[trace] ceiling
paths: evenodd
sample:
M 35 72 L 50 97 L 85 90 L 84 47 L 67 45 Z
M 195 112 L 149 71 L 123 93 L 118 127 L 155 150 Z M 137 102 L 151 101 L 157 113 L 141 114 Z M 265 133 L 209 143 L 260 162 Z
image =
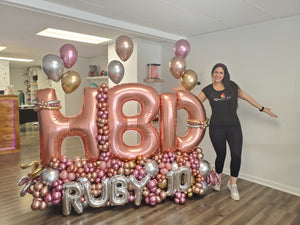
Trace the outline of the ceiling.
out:
M 107 43 L 95 45 L 43 37 L 34 34 L 48 27 L 101 36 L 114 40 L 120 35 L 125 34 L 133 38 L 145 38 L 160 41 L 174 41 L 184 38 L 188 38 L 204 34 L 262 22 L 300 14 L 300 0 L 183 0 L 154 0 L 150 1 L 134 0 L 12 0 L 0 0 L 0 45 L 8 48 L 0 52 L 0 56 L 24 58 L 31 58 L 35 60 L 31 65 L 40 65 L 41 58 L 47 54 L 58 54 L 59 48 L 66 43 L 71 43 L 77 48 L 80 57 L 93 57 L 107 54 Z M 11 65 L 17 67 L 29 65 L 24 63 L 11 63 Z

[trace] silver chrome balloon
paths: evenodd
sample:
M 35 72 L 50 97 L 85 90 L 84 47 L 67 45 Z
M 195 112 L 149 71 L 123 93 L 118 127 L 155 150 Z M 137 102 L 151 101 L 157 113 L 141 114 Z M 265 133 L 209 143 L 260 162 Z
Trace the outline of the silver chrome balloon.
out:
M 42 68 L 44 72 L 47 76 L 50 79 L 56 82 L 57 82 L 61 79 L 63 72 L 64 68 L 64 64 L 60 57 L 56 55 L 52 54 L 47 54 L 49 55 L 44 56 L 42 60 Z
M 41 173 L 40 178 L 42 183 L 48 185 L 52 185 L 52 184 L 54 181 L 59 179 L 59 171 L 55 169 L 51 168 L 47 168 Z
M 157 165 L 156 161 L 150 159 L 146 161 L 145 168 L 147 172 L 150 176 L 155 176 L 158 172 L 159 168 L 158 167 L 158 163 Z
M 210 163 L 208 161 L 201 159 L 200 162 L 199 170 L 202 175 L 202 176 L 207 177 L 210 173 L 212 169 Z
M 114 60 L 110 62 L 108 66 L 108 77 L 116 84 L 117 84 L 123 79 L 124 73 L 124 68 L 123 64 L 119 61 L 118 60 Z

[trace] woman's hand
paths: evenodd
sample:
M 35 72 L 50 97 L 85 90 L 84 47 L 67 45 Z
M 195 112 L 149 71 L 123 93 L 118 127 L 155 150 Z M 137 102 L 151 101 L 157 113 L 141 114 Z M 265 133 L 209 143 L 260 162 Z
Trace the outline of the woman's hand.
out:
M 272 112 L 271 113 L 271 109 L 270 108 L 266 108 L 266 106 L 263 111 L 264 112 L 271 116 L 272 117 L 273 117 L 277 118 L 278 116 Z
M 183 91 L 186 89 L 184 87 L 180 85 L 180 87 L 175 87 L 171 89 L 176 92 L 179 91 Z

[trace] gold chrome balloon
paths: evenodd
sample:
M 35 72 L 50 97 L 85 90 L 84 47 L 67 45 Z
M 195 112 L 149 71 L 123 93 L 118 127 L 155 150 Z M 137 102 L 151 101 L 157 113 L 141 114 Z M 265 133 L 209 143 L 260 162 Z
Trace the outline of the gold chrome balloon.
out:
M 79 86 L 81 82 L 81 78 L 79 74 L 77 72 L 70 70 L 62 75 L 61 84 L 62 82 L 62 87 L 65 93 L 67 94 L 71 93 L 76 90 Z
M 197 77 L 196 73 L 192 70 L 186 70 L 181 77 L 181 84 L 186 90 L 190 90 L 194 88 L 197 82 Z

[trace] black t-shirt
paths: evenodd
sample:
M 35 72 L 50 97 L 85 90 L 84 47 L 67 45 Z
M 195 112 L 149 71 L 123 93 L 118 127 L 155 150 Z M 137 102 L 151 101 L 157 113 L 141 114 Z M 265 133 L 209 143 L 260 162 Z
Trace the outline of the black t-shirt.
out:
M 205 95 L 209 101 L 212 109 L 212 113 L 210 121 L 210 127 L 234 126 L 240 126 L 240 124 L 236 111 L 236 107 L 233 107 L 232 105 L 234 101 L 237 101 L 237 95 L 238 87 L 235 83 L 231 81 L 231 91 L 229 91 L 229 88 L 225 88 L 225 89 L 221 91 L 217 91 L 214 89 L 212 84 L 209 85 L 204 88 L 203 91 Z M 234 95 L 233 97 L 232 93 L 236 93 L 235 97 Z

